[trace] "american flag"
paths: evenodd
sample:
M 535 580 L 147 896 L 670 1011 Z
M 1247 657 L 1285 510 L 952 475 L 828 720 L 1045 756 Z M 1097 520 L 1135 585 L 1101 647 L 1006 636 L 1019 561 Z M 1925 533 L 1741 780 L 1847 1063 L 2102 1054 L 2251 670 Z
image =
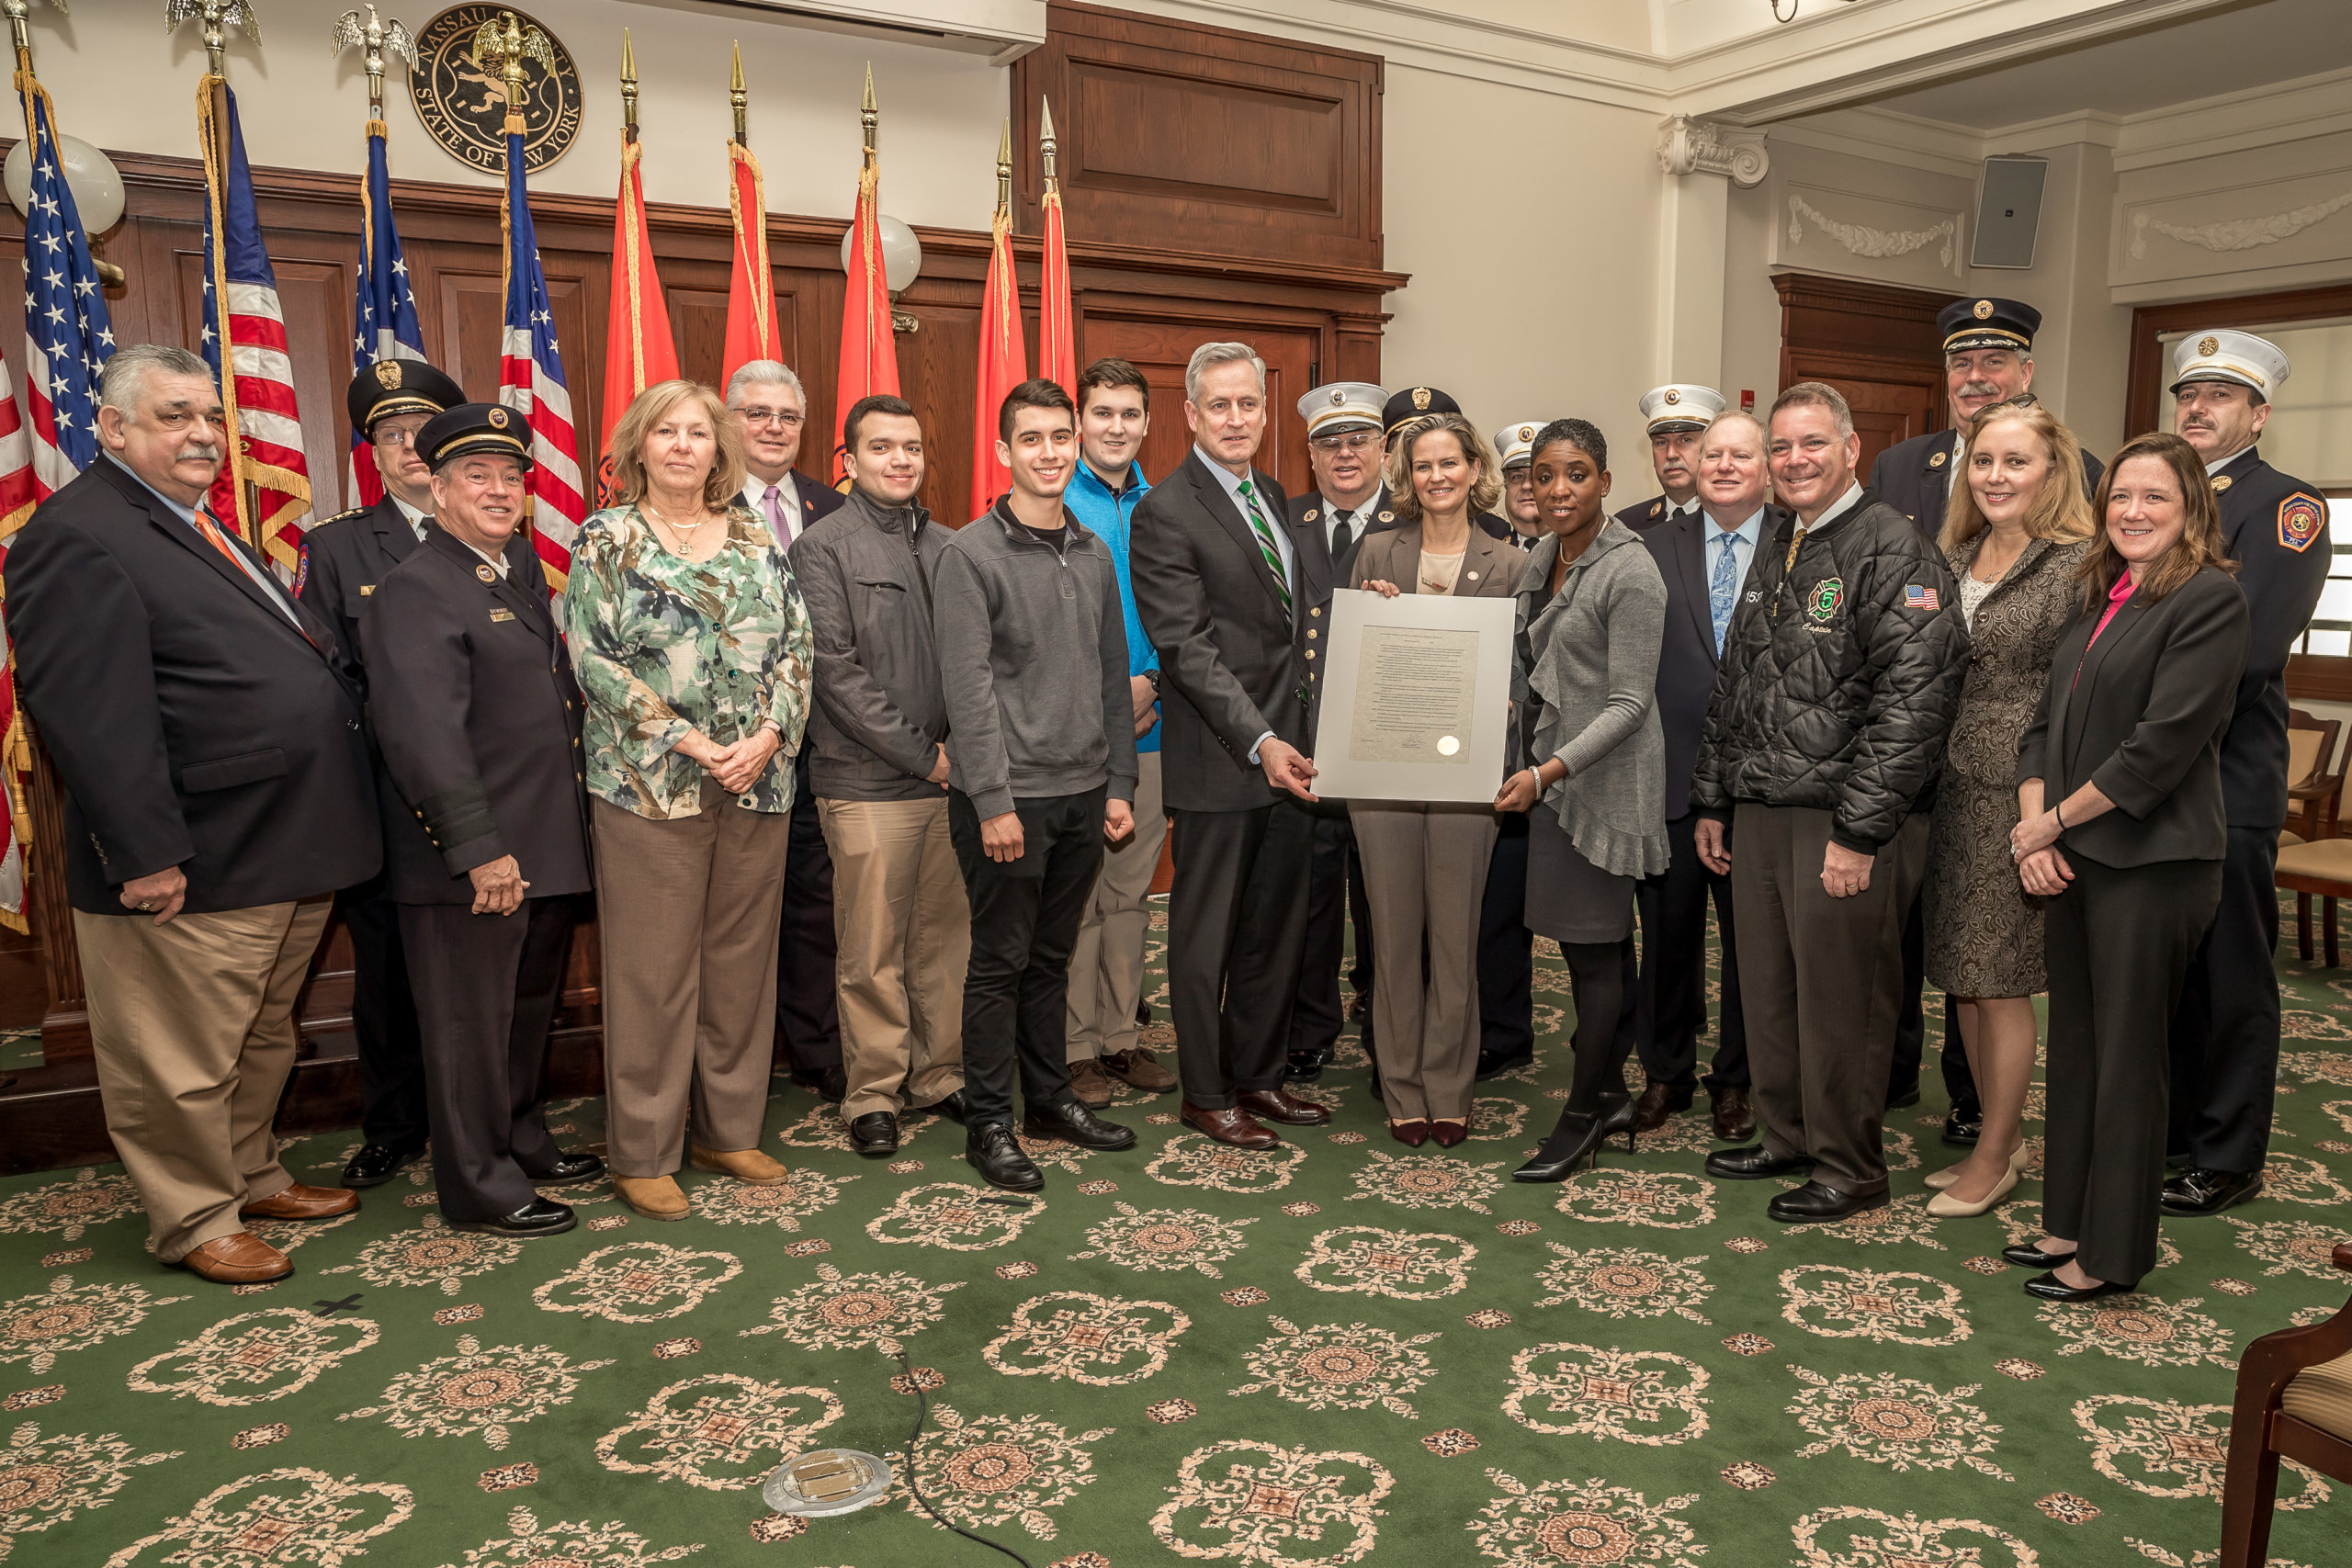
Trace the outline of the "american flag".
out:
M 1911 583 L 1905 588 L 1905 604 L 1906 608 L 1933 612 L 1939 609 L 1939 596 L 1937 589 Z
M 368 168 L 361 190 L 362 248 L 355 298 L 354 375 L 385 359 L 424 360 L 421 330 L 400 240 L 390 204 L 386 126 L 379 120 L 368 125 Z M 352 433 L 352 491 L 358 505 L 372 506 L 382 499 L 384 485 L 371 456 L 366 434 L 356 427 Z
M 204 229 L 203 353 L 220 385 L 227 419 L 229 455 L 210 494 L 211 510 L 221 520 L 235 519 L 240 531 L 270 558 L 289 583 L 298 570 L 311 498 L 284 321 L 273 270 L 262 240 L 233 91 L 220 87 L 226 108 L 226 167 L 220 166 L 211 91 L 218 78 L 207 77 L 198 96 L 201 141 L 207 152 L 209 197 Z M 250 509 L 244 503 L 248 486 L 254 491 Z
M 571 412 L 526 194 L 524 138 L 519 130 L 507 134 L 507 186 L 503 216 L 509 242 L 505 261 L 506 299 L 499 401 L 525 414 L 531 430 L 534 466 L 530 478 L 535 542 L 552 586 L 560 589 L 567 579 L 572 547 L 586 513 Z

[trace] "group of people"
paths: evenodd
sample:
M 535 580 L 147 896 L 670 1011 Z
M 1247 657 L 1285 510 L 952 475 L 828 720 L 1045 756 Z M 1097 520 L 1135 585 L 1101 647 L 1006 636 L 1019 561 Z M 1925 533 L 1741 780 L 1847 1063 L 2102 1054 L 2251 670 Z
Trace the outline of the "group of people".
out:
M 539 1190 L 604 1179 L 639 1215 L 684 1218 L 681 1165 L 755 1185 L 787 1179 L 761 1145 L 774 1067 L 838 1102 L 850 1147 L 888 1156 L 910 1113 L 958 1120 L 975 1174 L 1014 1192 L 1044 1186 L 1022 1136 L 1118 1151 L 1136 1134 L 1100 1115 L 1118 1084 L 1180 1094 L 1182 1124 L 1223 1145 L 1261 1149 L 1329 1112 L 1288 1087 L 1318 1077 L 1356 1010 L 1395 1139 L 1453 1147 L 1471 1130 L 1474 1085 L 1531 1058 L 1532 940 L 1558 943 L 1577 1001 L 1566 1107 L 1519 1179 L 1551 1182 L 1693 1103 L 1710 902 L 1721 941 L 1721 1026 L 1708 1077 L 1719 1179 L 1803 1178 L 1769 1205 L 1777 1220 L 1833 1220 L 1887 1201 L 1881 1116 L 1917 1099 L 1926 979 L 1949 995 L 1947 1140 L 1972 1152 L 1931 1180 L 1937 1214 L 1983 1214 L 2017 1184 L 2039 991 L 2051 995 L 2043 1240 L 2008 1252 L 2059 1300 L 2131 1288 L 2154 1263 L 2156 1213 L 2211 1213 L 2258 1190 L 2278 1040 L 2270 869 L 2287 798 L 2284 663 L 2326 576 L 2325 504 L 2254 449 L 2286 358 L 2248 333 L 2193 333 L 2176 355 L 2176 434 L 2136 438 L 2103 468 L 2031 391 L 2031 309 L 1970 299 L 1943 314 L 1952 428 L 1886 451 L 1865 485 L 1850 412 L 1827 385 L 1789 387 L 1762 419 L 1689 384 L 1644 397 L 1657 499 L 1611 514 L 1608 443 L 1586 419 L 1529 421 L 1484 436 L 1443 390 L 1339 382 L 1303 396 L 1314 487 L 1292 498 L 1256 462 L 1271 423 L 1264 366 L 1245 343 L 1203 344 L 1184 372 L 1189 453 L 1154 483 L 1140 469 L 1153 389 L 1125 360 L 1016 387 L 997 412 L 1008 492 L 959 529 L 923 510 L 923 421 L 895 396 L 847 410 L 839 492 L 796 474 L 807 400 L 782 364 L 648 388 L 611 433 L 611 486 L 552 594 L 525 518 L 531 444 L 520 419 L 413 359 L 370 366 L 348 394 L 385 499 L 314 528 L 292 592 L 208 507 L 226 437 L 209 368 L 178 348 L 125 347 L 101 378 L 101 460 L 42 506 L 9 550 L 6 589 L 22 694 L 66 785 L 65 852 L 107 1118 L 165 1263 L 241 1284 L 291 1271 L 243 1222 L 338 1215 L 426 1151 L 448 1224 L 524 1237 L 571 1229 L 572 1210 Z M 1488 805 L 1319 798 L 1313 753 L 1336 592 L 1506 597 L 1516 602 L 1510 769 Z M 268 1130 L 297 1043 L 293 1007 L 334 904 L 352 934 L 364 1141 L 336 1190 L 293 1182 Z M 595 892 L 608 1135 L 603 1156 L 557 1146 L 543 1119 L 548 1053 L 579 895 Z M 1167 953 L 1174 1074 L 1138 1038 L 1148 889 L 1172 836 Z

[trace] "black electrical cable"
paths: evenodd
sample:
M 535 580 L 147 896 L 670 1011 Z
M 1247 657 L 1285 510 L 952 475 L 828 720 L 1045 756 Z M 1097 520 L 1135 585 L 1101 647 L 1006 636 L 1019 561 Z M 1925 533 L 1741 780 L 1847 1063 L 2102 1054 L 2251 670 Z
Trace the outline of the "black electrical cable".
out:
M 1013 1559 L 1024 1568 L 1035 1568 L 1029 1560 L 1012 1549 L 952 1523 L 938 1513 L 922 1493 L 917 1475 L 916 1450 L 927 1421 L 927 1395 L 921 1381 L 915 1376 L 904 1348 L 895 1351 L 906 1378 L 907 1387 L 918 1399 L 918 1416 L 906 1442 L 907 1485 L 915 1501 L 931 1518 L 957 1534 Z

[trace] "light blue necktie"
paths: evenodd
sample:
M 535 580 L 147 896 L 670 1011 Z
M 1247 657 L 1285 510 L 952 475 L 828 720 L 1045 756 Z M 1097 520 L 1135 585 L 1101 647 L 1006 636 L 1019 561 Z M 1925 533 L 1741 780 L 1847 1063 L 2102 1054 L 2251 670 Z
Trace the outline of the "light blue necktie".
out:
M 1716 653 L 1721 657 L 1736 599 L 1737 583 L 1734 547 L 1739 535 L 1722 531 L 1718 536 L 1719 553 L 1711 576 L 1709 596 Z

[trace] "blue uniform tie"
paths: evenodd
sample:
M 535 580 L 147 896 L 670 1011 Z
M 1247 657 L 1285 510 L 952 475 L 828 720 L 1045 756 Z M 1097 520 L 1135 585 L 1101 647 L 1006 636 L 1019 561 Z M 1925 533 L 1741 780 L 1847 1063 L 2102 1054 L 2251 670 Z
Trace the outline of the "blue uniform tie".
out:
M 1709 597 L 1716 652 L 1721 657 L 1736 600 L 1737 582 L 1733 547 L 1738 537 L 1735 532 L 1721 532 L 1718 536 L 1719 553 L 1711 576 Z

